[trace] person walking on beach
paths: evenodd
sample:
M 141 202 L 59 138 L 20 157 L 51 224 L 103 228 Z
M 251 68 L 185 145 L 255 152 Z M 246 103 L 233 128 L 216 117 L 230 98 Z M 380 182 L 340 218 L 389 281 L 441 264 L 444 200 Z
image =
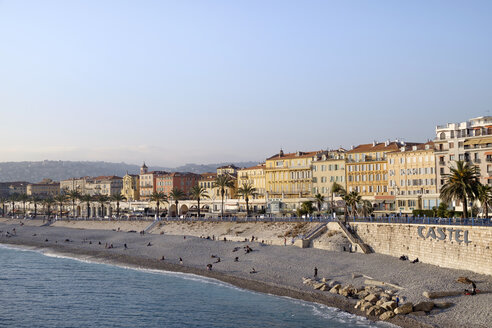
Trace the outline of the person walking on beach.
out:
M 314 278 L 317 279 L 318 277 L 318 269 L 316 266 L 314 269 Z

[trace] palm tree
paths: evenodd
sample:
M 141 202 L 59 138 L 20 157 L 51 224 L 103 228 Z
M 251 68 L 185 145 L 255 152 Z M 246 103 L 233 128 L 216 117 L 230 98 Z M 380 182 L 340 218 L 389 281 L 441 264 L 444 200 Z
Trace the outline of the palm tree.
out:
M 352 214 L 352 216 L 356 217 L 357 213 L 356 212 L 357 206 L 361 201 L 361 197 L 357 191 L 353 191 L 344 197 L 346 197 L 346 203 L 350 206 Z
M 479 170 L 476 166 L 472 165 L 469 162 L 457 161 L 455 163 L 456 167 L 450 167 L 450 173 L 444 175 L 445 179 L 445 182 L 440 190 L 440 197 L 443 201 L 448 203 L 454 200 L 460 200 L 463 204 L 463 211 L 462 218 L 468 218 L 468 200 L 473 200 L 478 196 L 479 174 Z
M 208 194 L 206 189 L 197 184 L 191 188 L 191 192 L 190 194 L 192 199 L 197 200 L 198 212 L 198 217 L 200 217 L 200 199 L 203 198 L 209 199 L 210 197 Z
M 345 188 L 339 184 L 335 182 L 334 182 L 331 189 L 332 201 L 332 212 L 334 208 L 334 194 L 338 194 L 344 201 L 344 211 L 345 221 L 348 214 L 347 201 L 348 200 L 347 196 L 347 192 Z
M 158 219 L 159 217 L 159 208 L 160 202 L 163 202 L 168 203 L 167 196 L 167 195 L 161 192 L 153 192 L 150 196 L 150 201 L 152 201 L 156 202 L 156 213 Z
M 45 198 L 42 202 L 45 207 L 45 210 L 47 214 L 47 218 L 48 220 L 50 219 L 51 211 L 51 207 L 55 204 L 55 200 L 51 197 Z
M 319 213 L 321 213 L 321 209 L 322 205 L 325 200 L 324 196 L 319 193 L 317 193 L 314 198 L 315 198 L 315 200 L 317 204 L 317 208 Z
M 4 197 L 0 197 L 0 202 L 2 205 L 2 216 L 5 216 L 5 205 L 8 201 L 8 199 Z
M 219 188 L 221 196 L 221 215 L 223 218 L 224 214 L 224 197 L 226 189 L 227 188 L 234 188 L 234 182 L 230 175 L 226 174 L 222 175 L 218 175 L 215 180 L 213 184 L 215 187 Z
M 11 208 L 12 216 L 14 216 L 15 212 L 15 203 L 18 199 L 20 194 L 14 193 L 9 196 L 9 201 L 11 204 Z
M 101 194 L 97 194 L 95 195 L 94 196 L 94 200 L 100 204 L 101 208 L 101 217 L 104 217 L 104 213 L 105 205 L 109 200 L 109 198 L 107 195 Z
M 488 218 L 488 209 L 491 204 L 492 206 L 492 186 L 487 185 L 479 184 L 478 189 L 478 196 L 477 198 L 480 202 L 482 206 L 485 219 L 486 218 Z
M 373 208 L 372 203 L 368 200 L 362 200 L 360 206 L 361 204 L 361 216 L 364 217 L 368 217 L 373 212 Z
M 19 195 L 18 200 L 19 201 L 23 204 L 23 215 L 25 218 L 26 214 L 26 204 L 29 200 L 29 196 L 25 193 Z
M 314 212 L 313 203 L 312 201 L 305 201 L 303 202 L 302 202 L 300 210 L 301 213 L 305 213 L 309 215 Z
M 65 193 L 69 200 L 71 200 L 72 204 L 72 214 L 74 218 L 76 216 L 75 209 L 75 202 L 80 199 L 81 195 L 79 191 L 74 189 L 67 192 L 65 192 Z
M 91 217 L 90 216 L 90 204 L 93 200 L 93 198 L 92 196 L 88 194 L 84 194 L 83 196 L 82 194 L 80 198 L 81 202 L 87 203 L 86 204 L 87 218 Z
M 41 198 L 35 195 L 34 195 L 30 197 L 30 204 L 31 202 L 34 206 L 34 218 L 38 217 L 37 216 L 37 206 L 42 200 Z
M 57 202 L 59 207 L 59 215 L 61 219 L 62 217 L 62 211 L 64 203 L 68 200 L 67 199 L 66 195 L 60 194 L 54 197 L 55 202 Z
M 186 195 L 183 191 L 175 187 L 169 192 L 168 197 L 174 200 L 176 209 L 176 214 L 177 218 L 179 216 L 179 212 L 178 205 L 179 200 L 184 199 L 184 198 Z
M 123 194 L 119 193 L 120 194 L 115 194 L 111 196 L 111 200 L 115 202 L 116 202 L 117 210 L 117 218 L 119 218 L 120 206 L 120 202 L 122 201 L 126 201 L 126 197 Z
M 243 197 L 244 197 L 246 203 L 247 217 L 251 216 L 250 215 L 249 206 L 249 196 L 253 196 L 257 195 L 257 191 L 255 187 L 253 187 L 253 185 L 249 183 L 243 183 L 241 187 L 238 188 L 237 193 L 239 195 Z

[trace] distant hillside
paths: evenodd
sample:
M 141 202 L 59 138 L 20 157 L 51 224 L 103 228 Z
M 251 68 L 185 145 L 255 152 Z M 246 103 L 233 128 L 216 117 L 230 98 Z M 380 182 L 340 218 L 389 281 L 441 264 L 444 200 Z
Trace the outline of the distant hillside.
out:
M 0 182 L 24 181 L 33 182 L 38 182 L 45 178 L 49 178 L 53 180 L 58 181 L 74 177 L 91 176 L 112 175 L 123 176 L 127 172 L 131 174 L 138 174 L 140 169 L 140 165 L 135 165 L 123 163 L 97 162 L 86 161 L 28 161 L 24 162 L 4 162 L 0 163 Z M 233 164 L 239 167 L 246 167 L 256 165 L 258 162 L 242 162 L 228 163 L 206 164 L 188 164 L 173 168 L 157 167 L 149 166 L 149 170 L 158 170 L 200 173 L 209 172 L 214 172 L 218 166 Z

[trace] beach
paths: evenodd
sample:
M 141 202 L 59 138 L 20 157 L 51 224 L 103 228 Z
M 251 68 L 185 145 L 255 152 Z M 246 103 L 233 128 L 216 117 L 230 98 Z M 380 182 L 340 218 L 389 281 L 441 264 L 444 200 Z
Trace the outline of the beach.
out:
M 318 291 L 303 283 L 302 277 L 313 277 L 314 266 L 318 268 L 318 276 L 347 285 L 362 286 L 366 276 L 400 286 L 399 294 L 403 301 L 416 303 L 427 300 L 421 292 L 465 289 L 465 285 L 455 282 L 458 277 L 465 276 L 477 283 L 477 287 L 484 292 L 474 296 L 463 295 L 438 299 L 453 303 L 452 307 L 441 310 L 433 310 L 426 316 L 398 315 L 388 321 L 402 327 L 489 327 L 492 317 L 488 307 L 492 300 L 492 283 L 492 277 L 463 270 L 448 269 L 422 263 L 412 263 L 384 255 L 341 252 L 309 248 L 302 249 L 291 245 L 282 238 L 281 233 L 293 227 L 269 225 L 265 223 L 231 224 L 227 226 L 219 224 L 204 225 L 178 222 L 162 224 L 146 234 L 139 234 L 150 223 L 135 221 L 128 222 L 59 221 L 50 226 L 42 226 L 41 220 L 24 220 L 0 219 L 0 243 L 50 249 L 51 251 L 104 262 L 146 268 L 191 273 L 217 279 L 246 289 L 321 303 L 358 315 L 365 316 L 364 312 L 354 308 L 356 300 L 333 294 L 327 291 Z M 253 242 L 245 235 L 254 231 L 258 241 Z M 250 247 L 253 251 L 246 253 L 245 246 Z M 207 269 L 207 264 L 212 264 L 212 270 Z M 8 230 L 11 237 L 6 236 Z

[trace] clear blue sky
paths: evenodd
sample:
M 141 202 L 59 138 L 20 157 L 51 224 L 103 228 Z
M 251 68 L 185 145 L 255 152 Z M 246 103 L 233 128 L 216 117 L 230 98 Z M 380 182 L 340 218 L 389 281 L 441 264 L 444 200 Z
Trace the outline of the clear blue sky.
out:
M 264 1 L 44 1 L 0 0 L 0 161 L 37 160 L 104 160 L 139 164 L 144 160 L 150 165 L 177 165 L 189 162 L 204 163 L 263 159 L 278 152 L 281 146 L 286 151 L 325 149 L 397 138 L 409 141 L 423 141 L 434 136 L 435 125 L 463 121 L 472 117 L 492 114 L 492 1 Z

